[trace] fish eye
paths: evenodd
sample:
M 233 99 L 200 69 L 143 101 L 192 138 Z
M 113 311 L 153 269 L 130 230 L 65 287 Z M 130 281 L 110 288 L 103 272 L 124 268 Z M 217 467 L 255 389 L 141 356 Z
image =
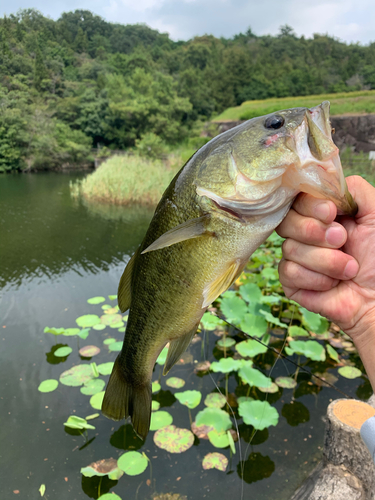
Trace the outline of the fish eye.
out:
M 281 128 L 284 124 L 285 123 L 285 119 L 282 116 L 278 115 L 275 115 L 268 117 L 265 122 L 265 128 L 270 129 L 277 129 Z

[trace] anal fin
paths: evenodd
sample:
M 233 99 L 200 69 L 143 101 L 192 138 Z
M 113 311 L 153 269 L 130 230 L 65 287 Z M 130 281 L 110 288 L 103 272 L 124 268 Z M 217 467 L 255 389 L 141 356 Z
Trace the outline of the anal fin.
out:
M 135 261 L 139 251 L 138 249 L 131 258 L 127 264 L 120 280 L 118 290 L 118 304 L 121 312 L 124 312 L 130 308 L 131 298 L 131 279 Z
M 225 272 L 204 288 L 203 295 L 203 301 L 202 308 L 206 307 L 211 304 L 214 300 L 230 286 L 236 278 L 238 273 L 240 269 L 240 261 L 236 260 L 227 268 Z
M 163 371 L 163 375 L 166 375 L 177 361 L 178 361 L 183 353 L 187 348 L 196 332 L 199 324 L 199 321 L 194 327 L 194 328 L 187 333 L 181 337 L 170 342 L 170 346 L 169 346 L 167 358 L 165 363 Z

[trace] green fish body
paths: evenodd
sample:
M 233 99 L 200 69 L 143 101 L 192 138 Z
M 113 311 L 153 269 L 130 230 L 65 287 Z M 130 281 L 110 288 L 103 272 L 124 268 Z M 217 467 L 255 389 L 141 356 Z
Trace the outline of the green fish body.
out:
M 155 361 L 165 345 L 171 342 L 163 374 L 167 373 L 179 359 L 189 344 L 207 307 L 237 279 L 252 254 L 282 221 L 299 191 L 308 192 L 318 197 L 332 199 L 344 213 L 355 214 L 356 206 L 347 190 L 336 146 L 332 143 L 329 119 L 329 102 L 311 109 L 297 108 L 253 119 L 215 138 L 199 150 L 175 176 L 158 205 L 143 242 L 127 265 L 119 285 L 118 298 L 121 312 L 130 309 L 123 347 L 117 359 L 105 393 L 102 410 L 105 415 L 115 420 L 130 416 L 135 430 L 144 440 L 149 430 L 151 411 L 151 378 Z

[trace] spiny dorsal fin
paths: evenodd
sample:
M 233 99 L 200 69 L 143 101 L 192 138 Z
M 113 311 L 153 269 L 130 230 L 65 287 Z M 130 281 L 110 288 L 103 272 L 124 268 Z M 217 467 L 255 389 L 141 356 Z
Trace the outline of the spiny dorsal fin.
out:
M 136 258 L 139 253 L 138 249 L 131 258 L 127 264 L 120 280 L 118 290 L 118 304 L 121 312 L 124 312 L 130 308 L 131 298 L 131 281 L 133 269 Z
M 170 346 L 169 346 L 167 358 L 165 363 L 163 371 L 163 375 L 166 375 L 173 366 L 180 358 L 183 353 L 187 348 L 189 344 L 197 330 L 199 323 L 197 323 L 191 331 L 179 338 L 170 342 Z
M 203 301 L 202 308 L 206 307 L 209 305 L 222 293 L 232 284 L 236 277 L 238 273 L 240 266 L 240 262 L 241 261 L 237 260 L 229 266 L 225 272 L 212 282 L 207 285 L 204 289 L 203 294 Z
M 165 233 L 156 240 L 142 252 L 142 254 L 167 247 L 186 240 L 198 237 L 207 232 L 206 225 L 211 215 L 204 215 L 204 216 L 186 221 Z

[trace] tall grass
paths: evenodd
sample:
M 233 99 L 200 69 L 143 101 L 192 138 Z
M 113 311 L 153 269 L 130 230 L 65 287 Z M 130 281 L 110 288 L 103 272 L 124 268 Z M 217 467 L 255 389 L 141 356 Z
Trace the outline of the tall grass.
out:
M 239 106 L 229 108 L 213 120 L 216 121 L 233 121 L 250 119 L 254 117 L 268 114 L 283 109 L 287 109 L 297 107 L 312 107 L 319 104 L 325 100 L 331 101 L 331 115 L 370 113 L 375 113 L 375 90 L 369 91 L 361 91 L 345 93 L 329 94 L 313 95 L 297 97 L 273 98 L 272 99 L 248 101 L 244 102 Z

